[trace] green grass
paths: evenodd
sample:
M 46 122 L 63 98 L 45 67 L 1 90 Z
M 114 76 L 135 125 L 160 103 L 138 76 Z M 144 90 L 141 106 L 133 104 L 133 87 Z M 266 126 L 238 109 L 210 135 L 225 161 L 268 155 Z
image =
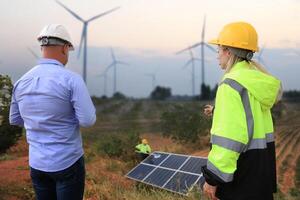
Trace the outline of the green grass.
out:
M 31 186 L 31 185 L 22 186 L 18 185 L 11 185 L 4 187 L 0 187 L 0 200 L 7 200 L 8 197 L 15 197 L 19 200 L 34 200 L 34 192 L 32 187 Z
M 0 155 L 0 161 L 12 160 L 15 159 L 15 156 L 11 155 L 5 153 L 5 154 Z

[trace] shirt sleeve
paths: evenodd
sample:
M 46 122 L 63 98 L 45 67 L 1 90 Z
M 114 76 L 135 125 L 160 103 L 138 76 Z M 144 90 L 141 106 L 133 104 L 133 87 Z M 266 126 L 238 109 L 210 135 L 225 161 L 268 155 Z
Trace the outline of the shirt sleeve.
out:
M 11 102 L 10 109 L 9 120 L 11 125 L 24 126 L 24 122 L 22 118 L 20 113 L 18 104 L 15 98 L 14 92 L 13 91 Z
M 80 126 L 84 127 L 88 127 L 93 125 L 95 123 L 96 119 L 95 108 L 92 101 L 86 86 L 83 80 L 80 76 L 76 76 L 73 80 L 72 85 L 72 89 L 71 100 L 74 110 L 75 110 L 75 114 Z

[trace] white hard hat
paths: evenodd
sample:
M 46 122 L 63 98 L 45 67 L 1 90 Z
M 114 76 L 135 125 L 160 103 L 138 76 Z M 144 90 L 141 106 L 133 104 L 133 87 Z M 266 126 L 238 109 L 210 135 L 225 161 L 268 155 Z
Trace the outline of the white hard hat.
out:
M 48 44 L 48 39 L 51 38 L 55 39 L 59 39 L 69 43 L 70 45 L 70 50 L 74 50 L 74 46 L 71 39 L 70 35 L 67 30 L 63 25 L 59 24 L 51 24 L 45 26 L 40 33 L 37 38 L 40 43 L 41 41 L 41 45 L 45 45 L 45 41 L 46 41 L 46 44 Z M 43 41 L 44 38 L 48 38 L 45 40 Z M 56 40 L 56 44 L 58 44 L 57 42 Z

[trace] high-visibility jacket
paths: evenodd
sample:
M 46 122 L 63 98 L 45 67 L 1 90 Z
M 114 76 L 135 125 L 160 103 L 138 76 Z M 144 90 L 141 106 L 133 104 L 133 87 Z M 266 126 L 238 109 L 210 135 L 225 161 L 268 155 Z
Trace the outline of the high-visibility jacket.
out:
M 151 153 L 151 149 L 150 145 L 146 144 L 139 144 L 134 148 L 136 148 L 136 152 L 141 153 L 147 154 Z
M 255 69 L 246 61 L 242 61 L 235 64 L 229 73 L 225 74 L 218 88 L 216 97 L 215 106 L 211 131 L 211 141 L 212 147 L 208 156 L 207 166 L 202 168 L 205 179 L 208 184 L 217 186 L 216 194 L 219 199 L 226 200 L 265 200 L 272 199 L 272 193 L 276 192 L 276 176 L 275 149 L 272 118 L 270 110 L 275 103 L 280 87 L 280 81 L 273 77 Z

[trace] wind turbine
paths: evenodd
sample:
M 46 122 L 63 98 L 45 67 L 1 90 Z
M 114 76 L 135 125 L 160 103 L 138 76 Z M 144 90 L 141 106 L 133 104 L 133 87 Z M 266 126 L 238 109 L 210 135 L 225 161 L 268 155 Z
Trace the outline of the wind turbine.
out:
M 203 85 L 205 82 L 205 51 L 204 53 L 205 47 L 209 49 L 214 52 L 216 52 L 216 50 L 205 42 L 204 40 L 205 38 L 205 34 L 206 20 L 206 16 L 204 16 L 203 26 L 202 28 L 201 41 L 180 51 L 179 51 L 175 54 L 179 54 L 190 49 L 197 48 L 195 47 L 201 46 L 201 76 L 202 80 L 201 81 Z
M 99 77 L 103 77 L 104 81 L 104 87 L 103 85 L 104 89 L 103 87 L 104 95 L 107 96 L 107 76 L 108 68 L 106 68 L 103 73 L 98 76 Z
M 106 70 L 108 70 L 112 67 L 113 67 L 114 73 L 114 94 L 116 93 L 117 89 L 117 65 L 130 65 L 127 63 L 123 62 L 116 59 L 113 49 L 111 47 L 111 51 L 112 61 L 113 59 L 112 63 L 107 66 Z
M 80 45 L 79 47 L 78 58 L 80 54 L 82 46 L 83 44 L 83 78 L 86 83 L 87 79 L 87 66 L 86 68 L 87 62 L 87 34 L 89 22 L 90 22 L 110 13 L 120 8 L 121 7 L 116 7 L 107 11 L 97 15 L 87 20 L 84 20 L 78 15 L 63 4 L 57 0 L 56 1 L 56 2 L 69 12 L 72 15 L 77 19 L 83 23 L 83 28 L 81 36 Z
M 153 91 L 154 91 L 156 83 L 156 75 L 153 73 L 147 73 L 149 74 L 145 74 L 145 76 L 151 77 L 152 81 L 152 87 Z
M 29 47 L 27 47 L 27 49 L 33 56 L 34 57 L 37 59 L 38 59 L 41 57 L 39 56 Z
M 200 61 L 200 59 L 194 57 L 193 53 L 191 48 L 187 50 L 189 50 L 190 57 L 191 57 L 183 67 L 184 68 L 188 67 L 191 63 L 192 69 L 192 95 L 195 96 L 195 61 Z

